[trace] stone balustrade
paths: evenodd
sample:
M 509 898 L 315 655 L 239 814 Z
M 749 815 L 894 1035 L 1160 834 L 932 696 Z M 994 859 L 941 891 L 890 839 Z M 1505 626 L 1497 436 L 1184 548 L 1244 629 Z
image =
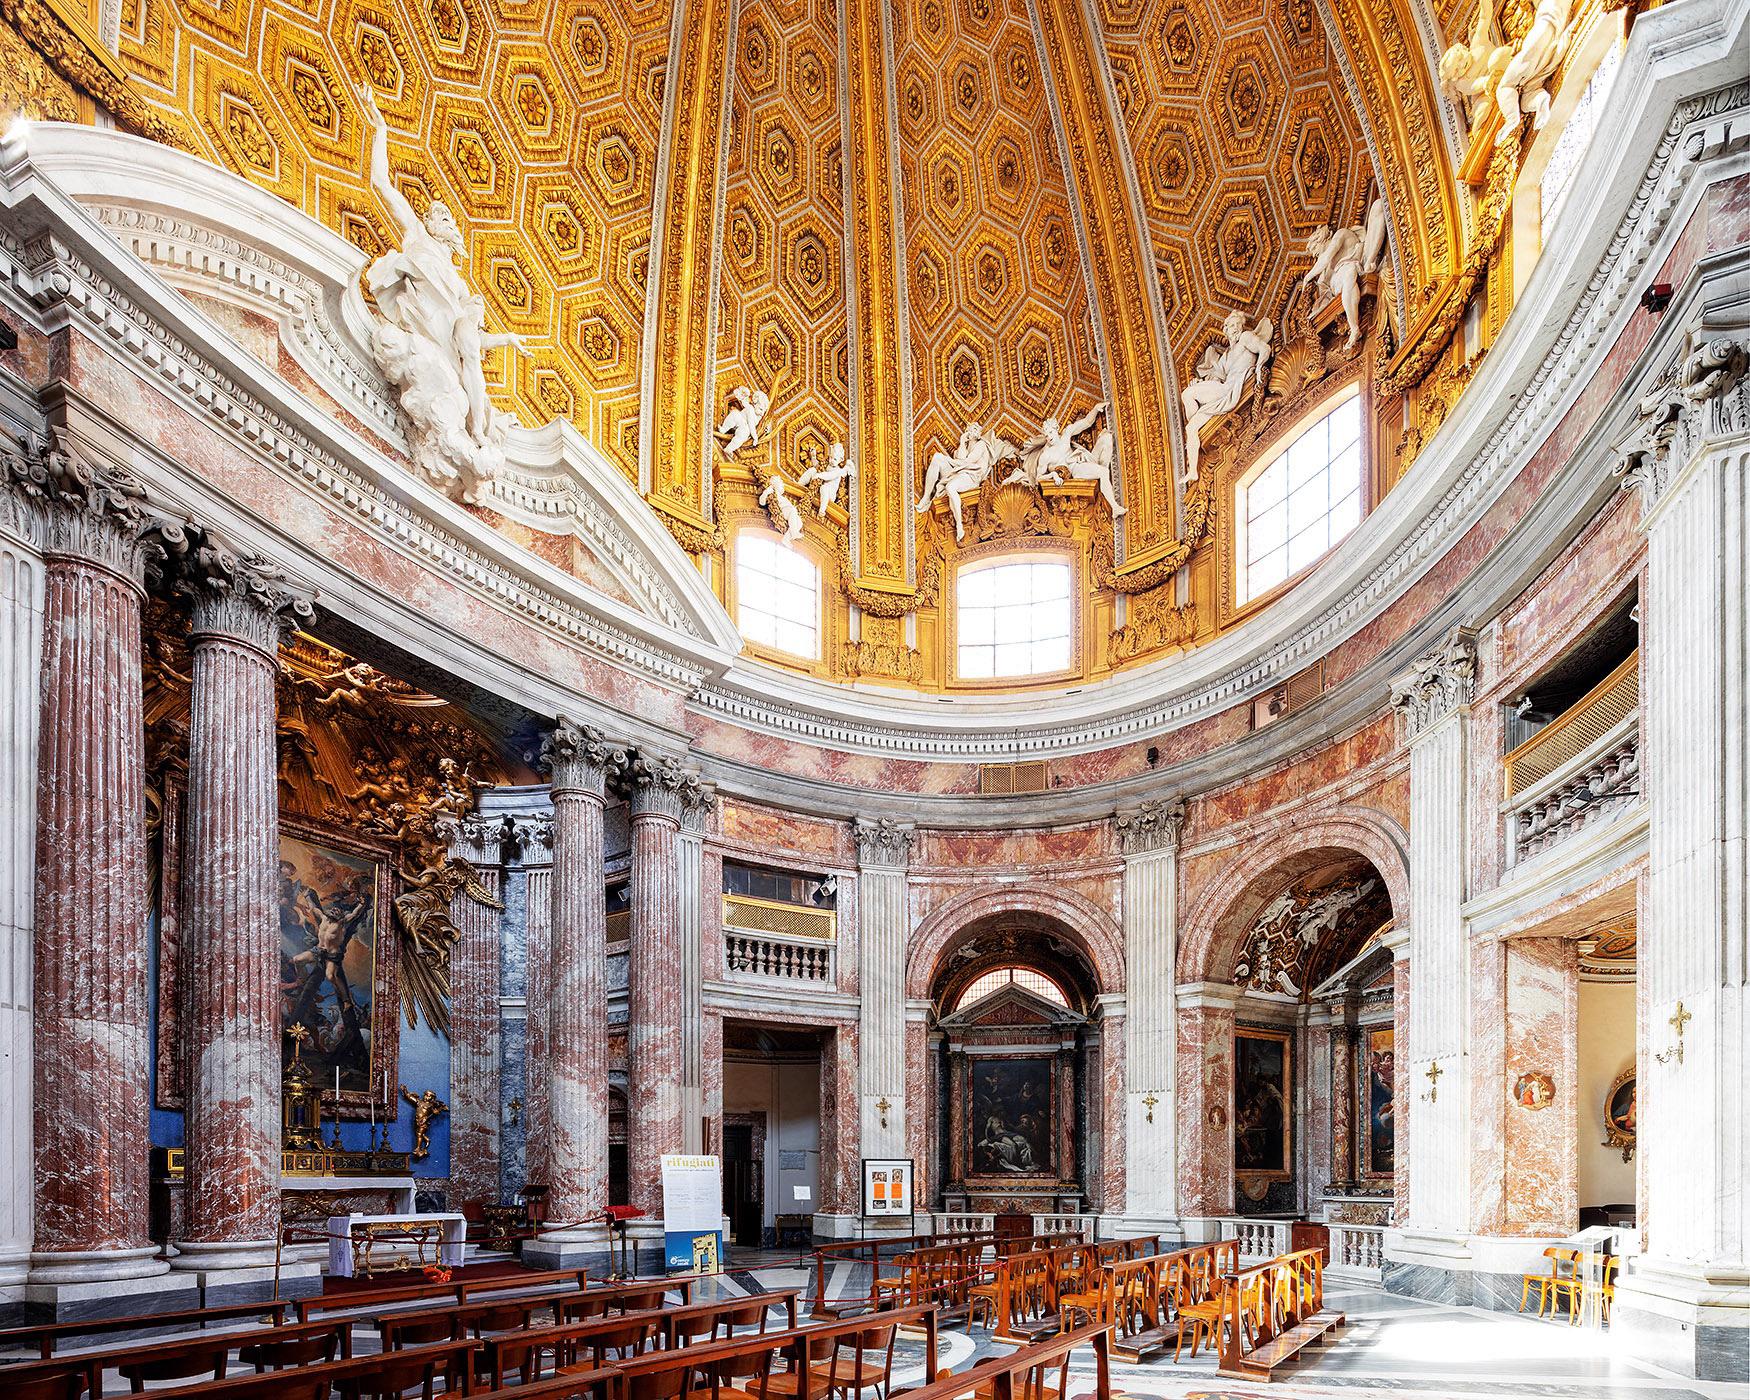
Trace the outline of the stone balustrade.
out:
M 763 933 L 759 934 L 726 929 L 724 933 L 725 966 L 729 977 L 756 980 L 776 978 L 830 988 L 836 983 L 834 943 Z
M 1382 1276 L 1385 1227 L 1349 1223 L 1327 1222 L 1330 1244 L 1326 1272 L 1328 1276 L 1339 1276 L 1379 1283 Z
M 935 1214 L 933 1226 L 935 1234 L 990 1233 L 995 1229 L 995 1215 L 990 1213 L 956 1212 L 948 1212 Z
M 1291 1251 L 1291 1221 L 1250 1217 L 1220 1217 L 1223 1239 L 1237 1239 L 1242 1263 L 1246 1264 L 1273 1258 Z
M 1045 1213 L 1032 1215 L 1033 1231 L 1035 1235 L 1058 1234 L 1080 1232 L 1084 1241 L 1092 1241 L 1096 1217 L 1090 1214 L 1058 1213 Z

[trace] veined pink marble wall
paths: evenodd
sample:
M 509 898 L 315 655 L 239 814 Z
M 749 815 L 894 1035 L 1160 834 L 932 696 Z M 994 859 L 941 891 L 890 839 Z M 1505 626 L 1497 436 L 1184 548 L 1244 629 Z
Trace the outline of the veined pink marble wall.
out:
M 1393 964 L 1394 1085 L 1393 1094 L 1394 1144 L 1394 1221 L 1400 1224 L 1408 1220 L 1411 1203 L 1409 1172 L 1409 1131 L 1410 1062 L 1409 1055 L 1412 1007 L 1410 998 L 1411 980 L 1409 963 L 1406 957 L 1395 957 Z
M 1509 941 L 1506 956 L 1506 1081 L 1509 1089 L 1505 1128 L 1506 1170 L 1503 1229 L 1507 1234 L 1566 1235 L 1578 1225 L 1578 1110 L 1575 1098 L 1578 1076 L 1578 944 L 1569 938 L 1526 938 Z M 1524 1074 L 1546 1072 L 1554 1082 L 1554 1099 L 1537 1111 L 1515 1100 L 1510 1087 Z
M 1180 1214 L 1202 1217 L 1231 1214 L 1233 1207 L 1232 1089 L 1234 1012 L 1230 1007 L 1180 1007 L 1176 1023 L 1178 1074 L 1178 1147 Z
M 1127 1146 L 1126 1019 L 1122 1013 L 1109 1012 L 1103 1017 L 1098 1055 L 1098 1075 L 1094 1083 L 1101 1095 L 1101 1147 L 1098 1180 L 1087 1185 L 1098 1210 L 1110 1213 L 1123 1212 L 1127 1197 Z
M 1469 1145 L 1472 1227 L 1481 1234 L 1501 1233 L 1505 1218 L 1505 1194 L 1511 1159 L 1507 1134 L 1510 1097 L 1507 1046 L 1507 944 L 1487 938 L 1472 943 L 1469 996 L 1470 1042 L 1468 1062 L 1471 1128 Z

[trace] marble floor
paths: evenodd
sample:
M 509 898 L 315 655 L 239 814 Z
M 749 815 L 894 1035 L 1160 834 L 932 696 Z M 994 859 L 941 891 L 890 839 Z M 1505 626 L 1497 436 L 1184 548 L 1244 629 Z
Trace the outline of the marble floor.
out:
M 1358 1400 L 1381 1395 L 1407 1400 L 1518 1400 L 1535 1397 L 1557 1400 L 1750 1400 L 1750 1385 L 1698 1382 L 1615 1353 L 1609 1333 L 1591 1333 L 1560 1322 L 1401 1298 L 1374 1287 L 1331 1285 L 1326 1304 L 1345 1313 L 1349 1321 L 1338 1343 L 1315 1354 L 1292 1374 L 1267 1385 L 1217 1378 L 1213 1356 L 1114 1365 L 1113 1388 L 1132 1400 Z M 751 1271 L 733 1270 L 719 1285 L 729 1292 L 812 1286 L 810 1271 L 777 1263 Z M 983 1329 L 945 1331 L 941 1363 L 957 1371 L 995 1350 Z M 921 1348 L 912 1344 L 896 1353 L 895 1389 L 921 1381 Z M 1092 1354 L 1084 1366 L 1071 1365 L 1070 1400 L 1091 1394 Z M 828 1294 L 867 1288 L 847 1270 Z

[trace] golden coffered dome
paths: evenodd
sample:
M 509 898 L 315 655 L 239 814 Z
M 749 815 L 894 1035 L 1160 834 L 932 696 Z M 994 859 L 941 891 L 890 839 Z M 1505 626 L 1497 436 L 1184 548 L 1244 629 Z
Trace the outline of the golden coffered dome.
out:
M 1237 478 L 1325 398 L 1362 387 L 1368 507 L 1395 481 L 1466 377 L 1447 347 L 1499 247 L 1499 214 L 1482 255 L 1461 222 L 1462 121 L 1437 93 L 1440 29 L 1470 20 L 1423 0 L 686 0 L 561 0 L 314 0 L 296 11 L 239 0 L 127 0 L 111 45 L 124 78 L 107 103 L 126 124 L 177 142 L 282 196 L 374 255 L 397 237 L 368 179 L 362 83 L 388 118 L 393 179 L 419 213 L 440 199 L 456 214 L 490 331 L 521 335 L 526 353 L 488 352 L 491 392 L 528 426 L 567 418 L 627 475 L 691 554 L 717 560 L 716 588 L 733 611 L 734 541 L 739 530 L 789 522 L 771 491 L 844 442 L 859 471 L 836 503 L 801 511 L 799 547 L 822 571 L 822 643 L 804 670 L 929 687 L 950 682 L 944 594 L 963 559 L 1010 542 L 1053 540 L 1074 553 L 1086 606 L 1075 674 L 1089 677 L 1212 635 L 1244 616 L 1223 544 L 1223 504 Z M 929 464 L 975 422 L 1016 446 L 1107 401 L 1116 513 L 1089 486 L 998 489 L 1002 472 L 966 508 L 974 528 L 959 540 L 945 508 L 916 509 Z M 1183 395 L 1234 312 L 1273 337 L 1274 361 L 1226 422 L 1205 427 L 1202 477 L 1188 486 Z M 1319 230 L 1363 225 L 1375 203 L 1386 254 L 1365 285 L 1361 344 L 1344 345 L 1335 313 L 1302 286 Z M 738 384 L 771 400 L 759 440 L 730 458 L 714 432 Z M 1525 28 L 1525 0 L 1504 0 L 1506 33 Z

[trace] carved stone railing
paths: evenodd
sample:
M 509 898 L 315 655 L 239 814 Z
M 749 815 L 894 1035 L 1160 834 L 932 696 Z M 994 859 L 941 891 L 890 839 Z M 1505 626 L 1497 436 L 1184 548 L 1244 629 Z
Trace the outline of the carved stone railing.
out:
M 995 1230 L 995 1215 L 988 1213 L 962 1212 L 939 1212 L 934 1216 L 933 1229 L 937 1235 L 951 1234 L 989 1233 Z
M 1502 805 L 1510 861 L 1524 860 L 1572 836 L 1585 827 L 1641 799 L 1638 651 L 1554 721 L 1504 757 L 1506 799 Z
M 1220 1221 L 1223 1239 L 1231 1238 L 1238 1241 L 1242 1264 L 1252 1263 L 1289 1253 L 1291 1249 L 1291 1221 L 1245 1217 L 1221 1217 Z
M 724 929 L 725 968 L 729 977 L 736 980 L 779 979 L 830 988 L 835 984 L 835 944 L 831 942 Z
M 1329 1260 L 1326 1269 L 1327 1276 L 1340 1276 L 1378 1282 L 1382 1275 L 1385 1227 L 1349 1223 L 1327 1222 L 1329 1234 Z
M 1084 1241 L 1093 1241 L 1096 1216 L 1089 1214 L 1061 1213 L 1044 1213 L 1032 1215 L 1033 1231 L 1034 1235 L 1062 1234 L 1080 1232 Z

